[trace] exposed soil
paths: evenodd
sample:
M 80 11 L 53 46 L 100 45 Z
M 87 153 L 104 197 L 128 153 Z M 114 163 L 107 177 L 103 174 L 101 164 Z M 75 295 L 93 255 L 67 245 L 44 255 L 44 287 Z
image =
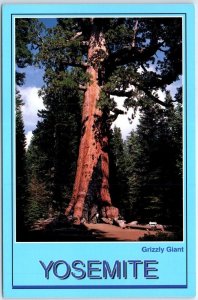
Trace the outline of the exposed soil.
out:
M 68 241 L 77 242 L 81 241 L 86 242 L 93 241 L 91 242 L 106 241 L 137 241 L 145 235 L 150 236 L 156 235 L 160 231 L 149 230 L 137 228 L 127 228 L 123 229 L 115 225 L 105 224 L 101 223 L 93 224 L 89 224 L 87 223 L 79 225 L 74 225 L 68 222 L 67 218 L 63 215 L 55 218 L 41 219 L 34 223 L 31 229 L 23 234 L 21 239 L 17 241 L 38 242 L 70 242 Z
M 123 229 L 117 226 L 107 224 L 99 223 L 97 224 L 85 224 L 89 231 L 91 231 L 94 236 L 95 234 L 96 239 L 99 240 L 106 240 L 125 241 L 138 241 L 140 237 L 142 237 L 146 234 L 152 234 L 152 235 L 156 234 L 156 231 L 149 231 L 137 229 L 131 229 L 127 228 Z

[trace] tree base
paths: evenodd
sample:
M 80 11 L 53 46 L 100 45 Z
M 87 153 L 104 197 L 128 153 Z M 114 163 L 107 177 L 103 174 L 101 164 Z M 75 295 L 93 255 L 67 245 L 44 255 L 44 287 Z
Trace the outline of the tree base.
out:
M 99 220 L 106 219 L 111 220 L 112 225 L 113 223 L 113 221 L 118 219 L 119 217 L 119 209 L 113 206 L 107 205 L 108 206 L 103 206 L 100 211 L 96 211 L 95 215 L 93 216 L 92 216 L 91 220 L 86 220 L 84 217 L 80 218 L 69 215 L 66 209 L 65 216 L 70 223 L 74 225 L 80 225 L 86 223 L 98 223 Z M 95 217 L 96 221 L 96 222 L 93 221 Z

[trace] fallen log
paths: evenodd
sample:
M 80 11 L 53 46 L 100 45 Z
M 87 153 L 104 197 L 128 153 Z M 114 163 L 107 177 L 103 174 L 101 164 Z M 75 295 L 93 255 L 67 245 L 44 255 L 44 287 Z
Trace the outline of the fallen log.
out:
M 113 224 L 113 220 L 108 218 L 102 217 L 101 220 L 102 222 L 108 224 L 112 225 Z
M 124 228 L 122 229 L 126 228 L 126 221 L 124 220 L 114 219 L 113 222 L 121 228 Z
M 163 225 L 158 224 L 158 225 L 153 226 L 148 224 L 144 225 L 134 224 L 129 223 L 125 224 L 126 226 L 126 228 L 138 229 L 145 230 L 159 230 L 164 231 L 164 229 Z

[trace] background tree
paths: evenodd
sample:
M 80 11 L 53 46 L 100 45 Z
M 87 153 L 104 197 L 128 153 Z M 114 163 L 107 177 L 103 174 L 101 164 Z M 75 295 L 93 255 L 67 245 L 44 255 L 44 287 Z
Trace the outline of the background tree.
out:
M 125 147 L 125 143 L 123 141 L 120 128 L 115 126 L 110 136 L 110 143 L 109 141 L 110 148 L 109 152 L 110 168 L 110 175 L 109 180 L 110 190 L 112 201 L 119 209 L 121 216 L 125 219 L 131 221 L 130 210 L 130 204 L 128 201 L 128 185 L 127 178 L 128 180 L 127 167 L 127 155 Z
M 26 155 L 25 151 L 26 143 L 24 128 L 24 124 L 23 121 L 21 108 L 23 104 L 23 103 L 20 95 L 18 91 L 16 94 L 16 213 L 17 235 L 17 239 L 21 238 L 24 232 L 24 227 L 25 219 L 24 214 L 25 206 L 27 195 L 27 187 L 26 164 Z
M 128 152 L 129 158 L 128 162 L 129 182 L 129 200 L 132 205 L 133 216 L 141 222 L 146 223 L 150 221 L 156 221 L 160 223 L 182 226 L 182 174 L 181 170 L 182 154 L 182 149 L 181 145 L 182 139 L 182 128 L 180 104 L 176 106 L 171 105 L 165 109 L 156 104 L 152 106 L 147 105 L 141 109 L 140 120 L 136 133 L 132 133 L 128 141 Z M 167 94 L 165 102 L 173 101 L 169 93 Z M 135 148 L 130 146 L 135 144 Z M 132 158 L 130 166 L 130 157 Z
M 22 100 L 18 89 L 16 89 L 16 154 L 16 207 L 17 239 L 22 239 L 24 234 L 25 226 L 25 214 L 27 199 L 27 188 L 28 180 L 27 182 L 26 161 L 26 149 L 25 151 L 26 143 L 24 125 L 22 113 L 22 107 L 24 104 Z M 20 71 L 29 65 L 31 65 L 33 61 L 33 54 L 31 50 L 31 45 L 33 45 L 34 41 L 38 34 L 38 32 L 35 25 L 40 23 L 35 19 L 29 19 L 15 18 L 15 52 L 16 72 L 15 77 L 17 88 L 23 85 L 25 80 L 25 73 Z
M 20 70 L 25 68 L 33 63 L 33 51 L 31 50 L 34 50 L 39 39 L 42 28 L 41 24 L 37 19 L 27 18 L 28 19 L 22 18 L 16 18 L 15 21 L 15 61 L 17 66 L 16 75 L 16 83 L 19 87 L 20 86 L 24 84 L 25 77 L 25 73 Z
M 49 210 L 60 213 L 65 205 L 65 199 L 71 198 L 72 183 L 74 179 L 76 166 L 78 143 L 79 145 L 80 127 L 80 101 L 78 92 L 76 89 L 72 89 L 72 82 L 75 78 L 74 74 L 70 74 L 70 82 L 64 82 L 64 78 L 51 77 L 50 80 L 47 76 L 45 77 L 46 85 L 41 91 L 46 109 L 39 112 L 39 117 L 42 119 L 38 123 L 36 128 L 33 133 L 33 138 L 28 150 L 29 178 L 33 179 L 34 184 L 41 184 L 47 195 L 45 205 L 42 206 L 41 211 L 42 215 L 46 217 L 48 216 Z M 32 216 L 31 209 L 32 197 L 30 200 L 30 213 Z M 33 199 L 36 202 L 40 202 L 39 197 Z M 39 218 L 36 213 L 33 218 Z

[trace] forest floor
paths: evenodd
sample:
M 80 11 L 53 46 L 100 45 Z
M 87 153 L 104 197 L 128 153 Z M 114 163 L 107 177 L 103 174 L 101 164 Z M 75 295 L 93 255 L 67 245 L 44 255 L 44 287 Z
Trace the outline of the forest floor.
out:
M 153 231 L 149 231 L 138 229 L 131 229 L 127 228 L 123 229 L 117 226 L 107 224 L 100 223 L 96 224 L 85 224 L 85 225 L 89 231 L 91 231 L 94 236 L 95 234 L 96 239 L 98 240 L 102 240 L 129 241 L 137 241 L 141 238 L 146 234 L 150 235 L 154 235 L 158 232 L 151 230 Z
M 147 230 L 132 228 L 127 228 L 123 229 L 115 225 L 106 224 L 102 223 L 92 224 L 87 223 L 79 225 L 73 225 L 67 221 L 67 219 L 63 216 L 57 218 L 41 219 L 35 222 L 31 229 L 25 233 L 23 235 L 18 241 L 39 242 L 78 242 L 82 241 L 82 242 L 121 241 L 138 241 L 145 238 L 149 240 L 152 240 L 158 237 L 161 233 L 160 231 L 151 230 Z M 163 232 L 163 238 L 169 237 L 171 233 L 169 232 Z

